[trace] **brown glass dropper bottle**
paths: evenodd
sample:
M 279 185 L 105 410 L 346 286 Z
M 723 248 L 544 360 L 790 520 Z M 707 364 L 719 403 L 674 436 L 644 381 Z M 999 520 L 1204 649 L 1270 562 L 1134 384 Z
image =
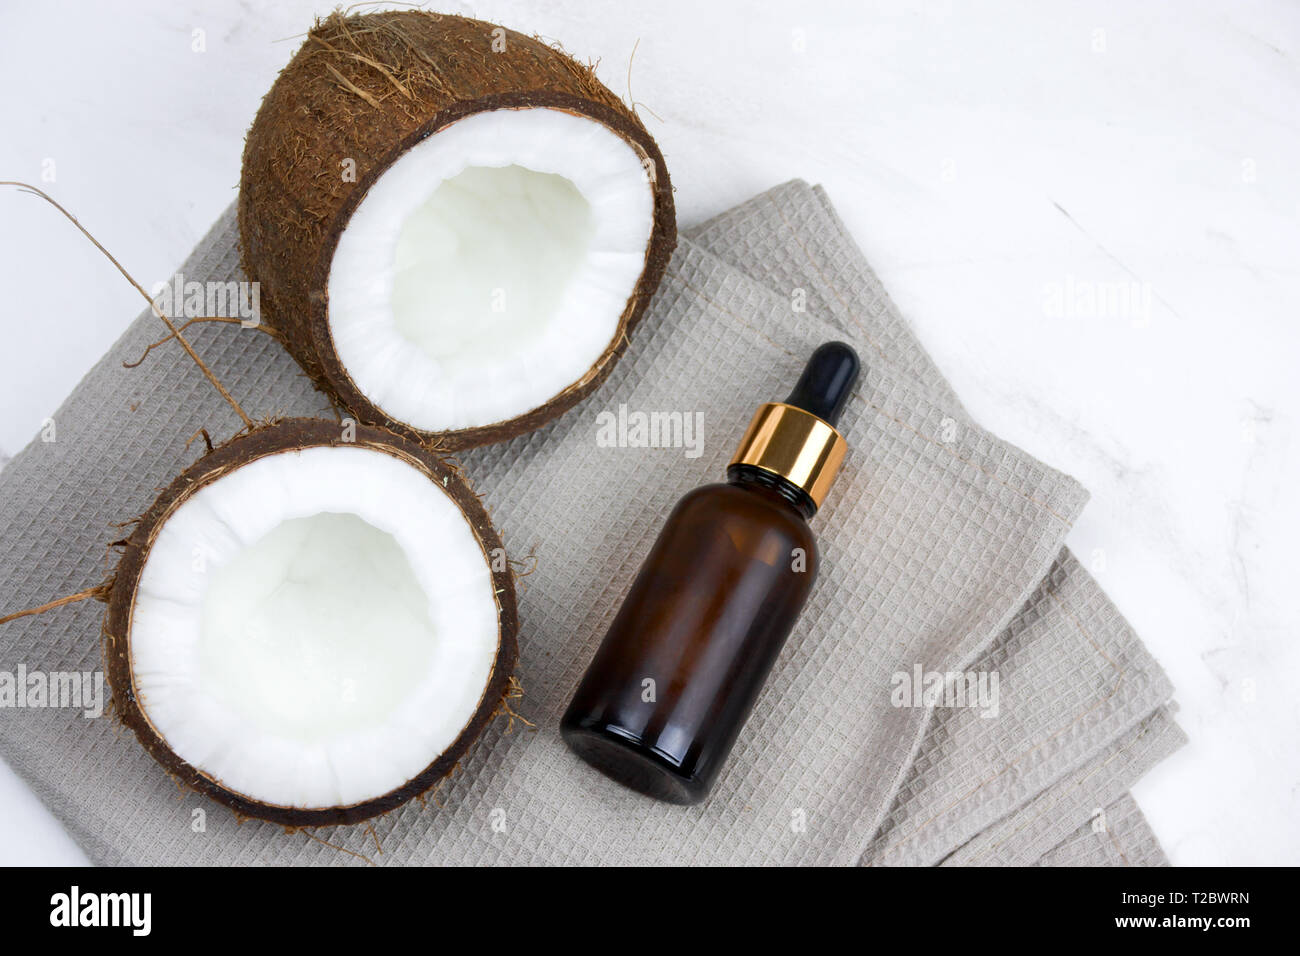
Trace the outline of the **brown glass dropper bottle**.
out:
M 727 483 L 703 486 L 685 495 L 672 511 L 561 720 L 561 733 L 571 749 L 606 775 L 648 795 L 676 803 L 697 803 L 708 794 L 813 586 L 820 558 L 808 522 L 821 504 L 846 451 L 846 442 L 834 426 L 859 374 L 859 358 L 848 345 L 830 341 L 815 350 L 787 401 L 760 406 L 727 470 Z

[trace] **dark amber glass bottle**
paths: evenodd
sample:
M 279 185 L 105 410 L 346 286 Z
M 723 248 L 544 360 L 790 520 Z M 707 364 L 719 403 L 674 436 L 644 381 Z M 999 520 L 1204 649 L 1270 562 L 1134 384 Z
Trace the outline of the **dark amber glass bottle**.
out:
M 845 441 L 833 427 L 858 375 L 858 358 L 846 344 L 828 342 L 815 352 L 788 401 L 760 407 L 727 471 L 727 483 L 704 486 L 685 495 L 672 511 L 562 718 L 561 733 L 571 749 L 610 777 L 651 796 L 682 804 L 697 803 L 708 794 L 752 709 L 763 684 L 813 587 L 820 558 L 810 524 L 845 453 Z

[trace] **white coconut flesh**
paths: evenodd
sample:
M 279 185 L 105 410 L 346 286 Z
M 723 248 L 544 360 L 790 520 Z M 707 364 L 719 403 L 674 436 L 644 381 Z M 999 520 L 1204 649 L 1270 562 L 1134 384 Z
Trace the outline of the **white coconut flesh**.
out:
M 394 419 L 427 431 L 459 430 L 507 421 L 540 407 L 586 376 L 617 336 L 619 322 L 645 266 L 654 213 L 653 185 L 639 152 L 626 140 L 596 120 L 547 107 L 480 112 L 455 122 L 410 148 L 372 184 L 337 241 L 328 281 L 328 324 L 336 352 L 352 382 L 375 406 Z
M 494 584 L 484 550 L 463 512 L 439 484 L 403 460 L 370 448 L 344 446 L 285 451 L 254 460 L 199 489 L 164 522 L 146 558 L 131 619 L 130 654 L 139 705 L 155 730 L 180 757 L 231 791 L 268 805 L 311 809 L 353 805 L 386 794 L 419 774 L 453 743 L 480 705 L 493 668 L 499 637 Z

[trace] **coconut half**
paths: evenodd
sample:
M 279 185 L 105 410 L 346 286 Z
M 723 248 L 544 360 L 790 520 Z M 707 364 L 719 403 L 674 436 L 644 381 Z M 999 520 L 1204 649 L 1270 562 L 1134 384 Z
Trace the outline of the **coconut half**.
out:
M 319 385 L 359 418 L 449 451 L 513 436 L 548 422 L 594 389 L 614 366 L 662 275 L 676 238 L 671 186 L 659 149 L 635 115 L 585 68 L 551 45 L 481 21 L 416 11 L 330 17 L 318 23 L 264 100 L 246 142 L 239 208 L 244 271 L 260 285 L 264 317 Z
M 516 657 L 514 592 L 501 543 L 478 499 L 448 466 L 416 444 L 363 426 L 350 441 L 332 421 L 291 420 L 235 440 L 201 459 L 164 492 L 129 537 L 110 596 L 106 641 L 107 670 L 117 709 L 151 754 L 183 782 L 245 814 L 291 825 L 353 823 L 391 809 L 425 790 L 450 771 L 501 704 Z

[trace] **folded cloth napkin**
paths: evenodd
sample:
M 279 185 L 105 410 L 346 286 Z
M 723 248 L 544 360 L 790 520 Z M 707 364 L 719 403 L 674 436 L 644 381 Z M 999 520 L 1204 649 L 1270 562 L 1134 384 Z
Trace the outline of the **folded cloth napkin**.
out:
M 253 820 L 241 824 L 222 807 L 177 789 L 117 722 L 59 708 L 0 709 L 0 753 L 37 791 L 96 863 L 471 863 L 1154 864 L 1165 858 L 1126 788 L 1183 739 L 1171 717 L 1168 679 L 1062 542 L 1087 495 L 1076 482 L 978 427 L 969 419 L 872 274 L 820 190 L 796 181 L 686 232 L 651 309 L 606 385 L 572 411 L 540 431 L 461 456 L 514 556 L 534 555 L 537 568 L 520 582 L 522 714 L 536 729 L 500 718 L 430 801 L 416 801 L 366 826 L 294 833 Z M 816 525 L 824 557 L 820 580 L 712 797 L 697 808 L 668 807 L 618 787 L 567 753 L 556 731 L 559 715 L 670 507 L 688 489 L 719 478 L 755 404 L 783 397 L 813 347 L 834 337 L 857 345 L 867 370 L 840 422 L 851 451 Z M 185 441 L 203 427 L 217 439 L 239 427 L 228 407 L 173 343 L 154 350 L 140 367 L 126 369 L 160 334 L 157 319 L 146 311 L 85 378 L 39 438 L 0 471 L 0 609 L 26 607 L 98 582 L 107 567 L 106 545 L 198 451 Z M 194 346 L 249 412 L 260 416 L 332 414 L 290 358 L 269 338 L 234 325 L 191 328 Z M 99 671 L 99 608 L 86 602 L 0 627 L 0 671 Z M 701 414 L 703 449 L 606 447 L 597 441 L 599 412 L 629 410 Z M 896 700 L 892 691 L 919 667 L 922 673 L 998 675 L 996 708 Z M 240 280 L 233 210 L 225 213 L 181 269 L 186 281 Z
M 1133 722 L 1168 701 L 1173 689 L 1131 629 L 1084 569 L 1064 549 L 1049 575 L 973 669 L 1000 673 L 1000 689 L 1011 710 L 1011 724 L 979 720 L 971 710 L 940 710 L 889 816 L 862 862 L 889 863 L 975 862 L 969 846 L 954 852 L 961 842 L 1000 818 L 1021 841 L 1031 818 L 1040 830 L 1051 820 L 1053 843 L 1028 851 L 1002 840 L 978 856 L 978 862 L 1031 863 L 1067 834 L 1072 822 L 1091 818 L 1087 831 L 1114 850 L 1118 838 L 1103 825 L 1107 817 L 1146 823 L 1130 800 L 1121 814 L 1102 811 L 1145 771 L 1186 740 L 1167 712 L 1157 721 L 1134 729 Z M 774 289 L 802 292 L 808 308 L 829 316 L 845 333 L 868 346 L 863 355 L 888 364 L 923 387 L 959 421 L 968 420 L 948 385 L 874 275 L 821 190 L 796 181 L 773 190 L 691 231 L 692 238 Z M 1062 782 L 1062 768 L 1077 763 L 1081 752 L 1096 754 L 1118 735 L 1129 745 L 1108 756 L 1104 778 L 1084 772 Z M 1066 789 L 1076 808 L 1067 812 L 1063 793 L 1049 805 L 1055 809 L 1003 816 L 1042 790 L 1045 778 Z M 1157 843 L 1149 831 L 1127 828 L 1136 850 L 1112 858 L 1144 863 L 1164 862 Z M 1051 860 L 1058 865 L 1068 858 L 1059 852 Z

